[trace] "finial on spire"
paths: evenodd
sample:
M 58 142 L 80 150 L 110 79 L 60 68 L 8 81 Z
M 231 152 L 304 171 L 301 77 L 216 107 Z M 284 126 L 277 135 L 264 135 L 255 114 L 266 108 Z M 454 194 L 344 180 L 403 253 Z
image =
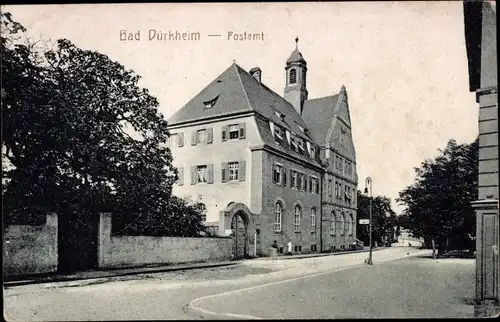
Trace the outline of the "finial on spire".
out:
M 295 39 L 296 45 L 296 49 L 298 49 L 298 43 L 299 39 L 297 36 Z

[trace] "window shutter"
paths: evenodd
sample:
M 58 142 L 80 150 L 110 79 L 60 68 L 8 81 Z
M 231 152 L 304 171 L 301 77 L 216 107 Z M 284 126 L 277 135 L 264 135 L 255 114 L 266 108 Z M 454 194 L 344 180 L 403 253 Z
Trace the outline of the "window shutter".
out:
M 305 192 L 309 192 L 311 190 L 307 187 L 309 187 L 309 176 L 308 176 L 304 174 L 304 190 Z
M 184 144 L 184 134 L 185 133 L 181 132 L 180 133 L 179 132 L 177 136 L 178 142 L 178 147 L 182 147 Z
M 191 185 L 192 185 L 196 184 L 197 180 L 197 173 L 196 168 L 195 166 L 191 166 Z
M 228 132 L 228 126 L 223 126 L 222 129 L 222 141 L 226 141 L 227 140 Z
M 246 160 L 245 162 L 244 160 L 239 162 L 239 171 L 238 175 L 239 177 L 239 181 L 245 181 L 245 172 Z
M 292 185 L 294 180 L 293 179 L 293 171 L 291 168 L 290 173 L 290 187 L 293 188 L 293 187 Z M 295 181 L 295 187 L 297 184 L 296 179 Z
M 286 186 L 287 182 L 287 169 L 284 165 L 283 167 L 282 181 L 282 185 L 285 186 Z
M 179 168 L 178 169 L 178 185 L 180 186 L 184 184 L 184 169 L 185 168 L 181 167 Z
M 213 168 L 214 170 L 213 164 L 208 164 L 207 167 L 207 183 L 211 184 L 212 182 L 213 184 Z
M 213 143 L 213 128 L 207 128 L 207 144 L 209 144 Z
M 191 145 L 193 145 L 193 146 L 197 144 L 197 132 L 195 131 L 193 131 L 191 137 Z
M 276 164 L 274 161 L 272 164 L 271 174 L 272 178 L 272 182 L 274 183 L 278 183 L 276 181 L 275 172 L 276 168 Z
M 246 122 L 245 124 L 244 122 L 239 124 L 239 139 L 243 139 L 245 138 L 246 130 Z
M 226 163 L 221 163 L 221 182 L 227 182 L 227 178 L 228 174 L 226 170 Z
M 315 190 L 316 188 L 316 193 L 319 194 L 319 180 L 316 180 L 316 185 Z
M 313 181 L 312 179 L 314 178 L 310 177 L 309 178 L 309 192 L 311 192 L 312 194 L 313 190 Z

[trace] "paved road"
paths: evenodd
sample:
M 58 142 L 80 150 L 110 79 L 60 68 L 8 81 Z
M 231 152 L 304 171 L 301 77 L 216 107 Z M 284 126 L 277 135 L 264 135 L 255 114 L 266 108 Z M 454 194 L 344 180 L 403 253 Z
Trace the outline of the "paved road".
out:
M 363 264 L 366 254 L 352 254 L 314 258 L 272 261 L 265 259 L 249 260 L 236 267 L 191 270 L 191 271 L 148 274 L 113 279 L 108 283 L 75 287 L 55 288 L 42 285 L 32 285 L 9 288 L 4 291 L 4 315 L 8 321 L 64 321 L 73 320 L 198 319 L 206 316 L 195 309 L 198 304 L 203 311 L 213 309 L 217 313 L 248 314 L 266 318 L 265 311 L 274 312 L 278 317 L 298 314 L 287 308 L 301 306 L 293 301 L 302 298 L 314 308 L 300 313 L 312 317 L 331 316 L 328 308 L 332 299 L 325 297 L 325 291 L 317 293 L 308 289 L 308 279 L 285 282 L 280 286 L 267 286 L 246 292 L 238 290 L 259 285 L 299 278 L 313 274 L 326 274 L 311 279 L 323 285 L 330 285 L 329 289 L 338 289 L 337 301 L 353 301 L 360 298 L 353 295 L 362 291 L 361 304 L 357 309 L 351 304 L 352 309 L 342 311 L 346 314 L 352 310 L 374 315 L 372 307 L 377 307 L 376 302 L 370 304 L 371 293 L 363 291 L 362 284 L 371 270 L 377 272 L 376 285 L 383 284 L 383 288 L 391 290 L 387 285 L 395 284 L 387 274 L 393 271 L 399 272 L 399 277 L 404 276 L 405 270 L 393 268 L 398 259 L 410 257 L 422 253 L 415 250 L 397 249 L 388 249 L 374 252 L 374 266 L 368 268 Z M 460 282 L 473 291 L 472 261 L 459 265 L 446 265 L 446 261 L 441 261 L 433 270 L 446 277 L 446 282 L 437 285 L 427 284 L 430 289 L 437 294 L 448 292 L 460 294 L 461 288 L 454 290 L 454 279 L 461 278 Z M 224 295 L 206 299 L 202 297 L 220 294 L 229 291 L 236 291 L 230 298 Z M 471 274 L 456 275 L 454 266 Z M 411 285 L 420 283 L 415 281 L 415 276 L 406 276 Z M 244 302 L 235 301 L 231 306 L 227 301 L 238 298 Z M 334 273 L 327 273 L 336 269 L 348 269 Z M 382 269 L 387 265 L 391 268 L 388 272 Z M 416 278 L 423 276 L 416 270 Z M 378 263 L 395 260 L 378 266 Z M 428 259 L 426 263 L 431 263 L 433 259 Z M 279 310 L 269 308 L 284 307 Z M 441 300 L 448 300 L 443 296 Z M 195 306 L 188 306 L 193 302 Z
M 474 294 L 474 261 L 470 259 L 445 259 L 436 261 L 432 259 L 412 257 L 408 259 L 348 269 L 342 267 L 338 271 L 318 274 L 308 278 L 295 278 L 285 282 L 276 282 L 263 286 L 253 287 L 243 290 L 195 300 L 193 304 L 201 313 L 208 312 L 243 318 L 288 319 L 309 319 L 416 318 L 456 318 L 473 317 L 473 308 L 471 300 Z

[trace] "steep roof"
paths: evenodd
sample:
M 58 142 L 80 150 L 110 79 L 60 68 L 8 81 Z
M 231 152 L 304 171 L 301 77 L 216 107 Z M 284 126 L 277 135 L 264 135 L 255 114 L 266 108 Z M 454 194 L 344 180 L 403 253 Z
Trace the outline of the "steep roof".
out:
M 326 142 L 326 136 L 331 126 L 333 117 L 336 112 L 335 110 L 339 96 L 339 94 L 330 96 L 308 100 L 304 102 L 302 117 L 308 128 L 316 143 L 323 146 Z
M 251 111 L 252 109 L 246 100 L 246 94 L 242 86 L 237 68 L 234 63 L 215 79 L 199 93 L 173 115 L 168 120 L 169 125 L 197 120 L 212 117 L 220 116 L 247 111 Z M 205 108 L 205 102 L 217 99 L 212 108 Z
M 263 84 L 259 82 L 247 72 L 235 63 L 234 63 L 215 79 L 168 120 L 170 126 L 171 125 L 214 117 L 249 111 L 255 111 L 277 124 L 281 125 L 298 136 L 310 140 L 314 139 L 309 135 L 302 131 L 301 127 L 306 129 L 307 125 L 294 108 L 289 102 Z M 205 102 L 215 101 L 212 108 L 205 108 Z M 284 116 L 283 120 L 277 113 Z
M 306 64 L 307 64 L 300 51 L 297 50 L 299 49 L 295 49 L 291 54 L 290 56 L 286 62 L 286 64 L 290 64 L 300 62 Z

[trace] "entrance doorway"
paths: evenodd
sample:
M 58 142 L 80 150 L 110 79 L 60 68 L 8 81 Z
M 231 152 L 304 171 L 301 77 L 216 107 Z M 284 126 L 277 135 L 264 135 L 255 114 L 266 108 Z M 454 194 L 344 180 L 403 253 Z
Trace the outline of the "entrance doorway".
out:
M 234 241 L 233 246 L 233 253 L 236 259 L 239 259 L 247 257 L 248 237 L 248 222 L 244 213 L 240 211 L 236 212 L 231 221 L 231 229 L 233 233 L 233 237 Z

